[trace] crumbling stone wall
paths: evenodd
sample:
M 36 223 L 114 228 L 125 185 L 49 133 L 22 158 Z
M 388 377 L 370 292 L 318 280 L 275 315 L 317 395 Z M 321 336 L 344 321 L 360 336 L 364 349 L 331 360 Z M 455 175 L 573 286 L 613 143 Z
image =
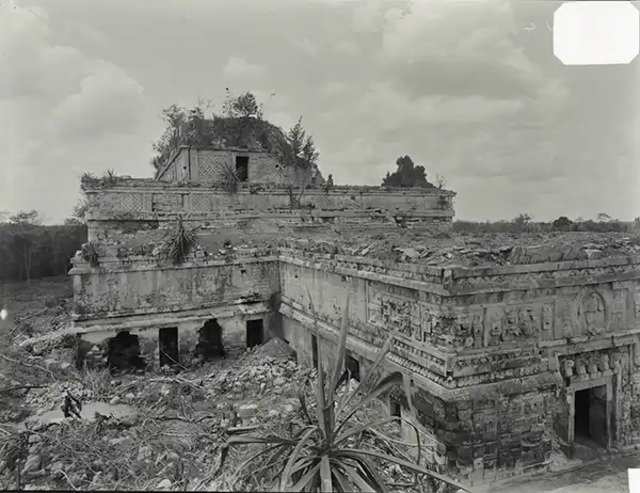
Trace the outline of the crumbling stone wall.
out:
M 248 177 L 249 183 L 264 183 L 300 186 L 304 184 L 309 184 L 310 172 L 286 166 L 275 157 L 267 152 L 247 149 L 225 148 L 197 148 L 181 147 L 158 175 L 157 179 L 164 182 L 183 181 L 189 181 L 193 183 L 220 183 L 224 181 L 229 170 L 235 170 L 235 164 L 236 156 L 249 156 Z
M 222 343 L 226 354 L 236 355 L 245 350 L 247 346 L 246 333 L 246 324 L 248 320 L 263 320 L 265 341 L 278 334 L 280 329 L 274 316 L 263 306 L 253 310 L 244 310 L 240 307 L 232 311 L 212 312 L 201 312 L 198 316 L 188 317 L 167 316 L 160 320 L 142 319 L 136 325 L 135 320 L 121 321 L 110 326 L 108 320 L 95 320 L 81 331 L 79 335 L 80 341 L 78 355 L 79 366 L 91 368 L 106 368 L 108 364 L 109 342 L 118 332 L 123 330 L 139 339 L 140 355 L 148 369 L 158 369 L 160 361 L 159 330 L 166 327 L 177 327 L 179 363 L 187 367 L 202 360 L 195 350 L 200 339 L 198 332 L 207 321 L 215 318 L 222 330 Z
M 640 358 L 638 343 L 640 304 L 640 258 L 634 258 L 468 269 L 443 269 L 373 264 L 365 260 L 305 253 L 284 249 L 280 256 L 284 327 L 290 341 L 307 365 L 311 359 L 310 335 L 316 320 L 308 301 L 309 293 L 316 304 L 319 342 L 335 341 L 346 292 L 351 290 L 350 335 L 348 346 L 362 361 L 370 361 L 390 329 L 395 335 L 395 345 L 387 359 L 387 371 L 397 368 L 411 376 L 415 384 L 415 400 L 420 422 L 431 434 L 443 454 L 432 456 L 435 465 L 441 463 L 474 481 L 505 477 L 543 467 L 549 457 L 553 432 L 570 445 L 574 439 L 572 398 L 578 390 L 599 387 L 606 388 L 609 444 L 624 447 L 640 442 L 640 408 L 637 404 Z
M 132 262 L 121 262 L 116 259 L 103 259 L 103 268 L 91 268 L 85 263 L 80 263 L 70 272 L 74 277 L 74 299 L 76 320 L 82 319 L 85 314 L 94 318 L 157 313 L 198 309 L 220 305 L 265 302 L 279 289 L 278 265 L 272 261 L 261 262 L 257 259 L 237 260 L 233 262 L 213 261 L 206 265 L 187 264 L 179 266 L 165 266 L 161 268 L 152 262 L 140 261 L 137 266 Z
M 310 224 L 330 226 L 335 222 L 386 223 L 393 229 L 399 226 L 420 227 L 423 223 L 429 225 L 438 224 L 443 231 L 449 229 L 453 215 L 452 198 L 454 193 L 444 190 L 384 190 L 353 187 L 336 187 L 328 192 L 321 190 L 306 190 L 300 199 L 301 204 L 294 203 L 300 198 L 299 191 L 290 192 L 287 188 L 243 189 L 231 195 L 223 189 L 190 187 L 172 188 L 159 183 L 142 180 L 130 180 L 118 187 L 86 190 L 89 207 L 87 215 L 89 241 L 112 239 L 118 234 L 135 232 L 137 222 L 141 231 L 162 228 L 162 223 L 175 221 L 179 213 L 200 224 L 226 228 L 236 227 L 245 222 L 306 225 Z M 442 197 L 447 200 L 443 207 Z

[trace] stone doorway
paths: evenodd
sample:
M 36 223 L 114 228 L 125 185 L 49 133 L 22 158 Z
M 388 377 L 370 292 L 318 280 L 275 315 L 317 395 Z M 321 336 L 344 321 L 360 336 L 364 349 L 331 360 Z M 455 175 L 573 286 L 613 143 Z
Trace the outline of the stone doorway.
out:
M 318 370 L 318 343 L 317 336 L 315 335 L 311 335 L 312 349 L 313 368 Z
M 225 353 L 222 338 L 222 328 L 216 319 L 211 319 L 205 323 L 203 327 L 199 331 L 199 339 L 196 348 L 196 354 L 200 355 L 204 361 L 208 361 L 219 357 L 223 357 Z
M 250 320 L 246 322 L 246 344 L 247 348 L 252 348 L 259 345 L 263 344 L 264 332 L 263 322 L 262 318 L 257 320 Z
M 575 409 L 574 420 L 574 441 L 607 448 L 608 444 L 607 409 L 607 398 L 606 385 L 576 391 L 574 402 Z
M 108 365 L 111 370 L 118 371 L 133 369 L 141 369 L 146 366 L 144 361 L 140 354 L 140 345 L 138 336 L 130 334 L 127 330 L 119 333 L 108 341 Z
M 352 379 L 360 382 L 360 365 L 358 360 L 349 355 L 345 355 L 345 365 L 346 369 L 350 372 L 351 378 Z
M 238 181 L 242 182 L 246 182 L 248 180 L 249 170 L 249 156 L 237 156 L 235 160 L 236 173 L 238 178 Z
M 163 328 L 159 330 L 159 349 L 160 355 L 159 359 L 160 367 L 167 365 L 170 366 L 174 366 L 179 364 L 178 337 L 178 327 L 171 327 L 169 328 Z

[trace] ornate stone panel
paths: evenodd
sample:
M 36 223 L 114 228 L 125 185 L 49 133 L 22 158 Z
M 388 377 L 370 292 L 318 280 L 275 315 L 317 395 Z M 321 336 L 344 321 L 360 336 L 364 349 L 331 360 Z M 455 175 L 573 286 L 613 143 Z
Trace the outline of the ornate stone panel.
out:
M 590 351 L 559 357 L 559 369 L 563 378 L 577 377 L 590 378 L 596 378 L 601 376 L 603 372 L 610 371 L 620 372 L 624 369 L 628 369 L 629 361 L 628 346 L 621 346 L 623 347 L 602 350 Z M 621 372 L 621 377 L 625 378 L 628 372 Z
M 591 291 L 584 295 L 577 304 L 577 313 L 580 331 L 581 335 L 599 335 L 609 330 L 609 314 L 604 297 L 599 293 L 595 291 Z
M 485 308 L 484 325 L 484 338 L 483 343 L 484 347 L 498 346 L 504 343 L 529 340 L 539 337 L 543 331 L 550 331 L 552 327 L 552 316 L 553 310 L 552 305 L 532 304 L 524 305 L 508 305 L 490 306 Z

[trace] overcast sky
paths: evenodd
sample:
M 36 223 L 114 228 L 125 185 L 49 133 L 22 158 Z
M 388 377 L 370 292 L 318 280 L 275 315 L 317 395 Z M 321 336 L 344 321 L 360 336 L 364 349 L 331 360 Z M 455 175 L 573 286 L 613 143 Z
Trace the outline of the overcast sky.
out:
M 458 219 L 509 219 L 524 211 L 539 220 L 596 216 L 601 211 L 626 221 L 640 215 L 638 150 L 638 60 L 629 66 L 565 67 L 552 54 L 552 19 L 559 2 L 535 1 L 369 0 L 0 0 L 0 206 L 0 210 L 38 209 L 53 222 L 68 216 L 79 197 L 79 176 L 84 170 L 100 174 L 109 168 L 131 176 L 151 177 L 151 145 L 162 133 L 161 109 L 173 103 L 192 105 L 202 98 L 221 104 L 226 86 L 238 93 L 251 89 L 263 103 L 266 118 L 287 129 L 302 115 L 304 126 L 315 138 L 320 154 L 319 167 L 339 184 L 379 184 L 386 171 L 394 171 L 396 157 L 406 154 L 425 166 L 430 179 L 443 174 L 449 188 L 457 192 L 456 209 Z

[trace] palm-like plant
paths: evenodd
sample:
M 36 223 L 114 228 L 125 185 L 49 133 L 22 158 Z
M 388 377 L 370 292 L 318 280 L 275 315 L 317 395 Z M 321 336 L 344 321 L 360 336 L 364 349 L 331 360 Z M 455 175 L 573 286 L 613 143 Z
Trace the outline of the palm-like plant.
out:
M 187 230 L 184 226 L 181 215 L 179 215 L 176 228 L 173 235 L 170 239 L 169 244 L 169 255 L 175 265 L 179 265 L 183 263 L 186 257 L 193 249 L 196 245 L 196 237 L 192 232 Z
M 221 469 L 231 446 L 256 444 L 267 445 L 242 464 L 238 470 L 245 471 L 258 459 L 262 459 L 262 466 L 252 471 L 254 476 L 270 471 L 276 471 L 275 477 L 265 479 L 281 491 L 321 491 L 326 492 L 373 491 L 388 492 L 389 488 L 373 461 L 395 464 L 406 470 L 438 480 L 451 487 L 466 491 L 470 490 L 451 479 L 420 466 L 420 447 L 418 431 L 418 457 L 416 462 L 384 453 L 381 447 L 362 448 L 361 443 L 366 436 L 374 436 L 390 445 L 393 440 L 377 430 L 384 424 L 400 420 L 415 428 L 411 422 L 394 417 L 364 422 L 353 418 L 366 406 L 396 386 L 407 382 L 399 372 L 392 373 L 379 380 L 375 386 L 369 386 L 365 378 L 354 391 L 347 388 L 341 396 L 337 391 L 342 383 L 350 380 L 349 371 L 341 372 L 345 357 L 349 300 L 348 295 L 342 320 L 337 355 L 328 381 L 320 364 L 312 391 L 315 397 L 315 406 L 308 406 L 304 391 L 300 391 L 299 396 L 303 421 L 295 432 L 291 429 L 288 438 L 272 434 L 265 436 L 234 434 L 222 448 L 220 464 Z M 392 335 L 382 347 L 370 371 L 372 375 L 382 362 L 393 341 Z M 405 391 L 410 403 L 410 396 L 405 385 Z M 322 361 L 319 347 L 318 361 Z M 361 398 L 354 402 L 357 395 Z M 317 330 L 317 315 L 315 325 Z

